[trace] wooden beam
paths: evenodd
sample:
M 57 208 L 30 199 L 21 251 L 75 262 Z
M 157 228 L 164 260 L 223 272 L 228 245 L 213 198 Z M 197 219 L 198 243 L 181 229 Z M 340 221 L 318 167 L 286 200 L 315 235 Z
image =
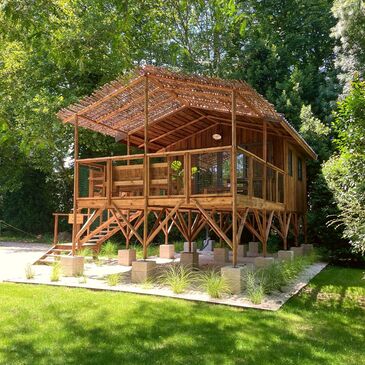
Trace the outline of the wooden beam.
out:
M 113 209 L 111 209 L 112 214 L 116 220 L 119 227 L 121 231 L 126 239 L 126 241 L 129 235 L 129 233 L 125 231 L 123 226 L 120 223 L 120 222 Z M 127 217 L 128 222 L 129 221 L 129 217 Z M 128 216 L 128 213 L 127 214 Z
M 152 125 L 164 120 L 165 119 L 176 113 L 185 109 L 186 107 L 186 105 L 182 105 L 182 106 L 177 108 L 166 114 L 150 122 L 150 125 Z M 128 132 L 128 134 L 132 135 L 137 132 L 142 130 L 143 129 L 143 125 L 141 125 Z
M 215 123 L 195 133 L 177 141 L 159 150 L 158 152 L 164 151 L 169 148 L 170 148 L 175 145 L 191 138 L 210 129 L 218 124 L 219 123 Z
M 147 242 L 147 246 L 150 244 L 155 237 L 160 231 L 168 222 L 175 213 L 176 213 L 183 202 L 184 201 L 180 201 L 166 216 L 164 220 L 161 222 L 160 222 L 158 227 L 152 232 L 148 238 Z
M 132 87 L 141 81 L 141 77 L 139 77 L 129 83 L 128 85 L 119 87 L 114 91 L 97 100 L 93 103 L 85 107 L 76 113 L 78 114 L 78 115 L 82 117 L 82 114 L 87 112 L 93 109 L 104 102 L 116 96 L 126 90 Z M 76 114 L 74 114 L 69 117 L 63 120 L 64 124 L 68 122 L 74 118 Z
M 136 237 L 140 242 L 141 243 L 143 244 L 143 240 L 141 236 L 139 235 L 137 231 L 125 216 L 115 204 L 116 203 L 112 202 L 114 209 L 116 209 L 120 216 L 122 220 L 130 230 Z
M 272 210 L 269 216 L 269 220 L 268 218 L 266 229 L 265 236 L 266 240 L 268 239 L 270 232 L 270 230 L 274 214 L 274 210 L 273 212 Z
M 80 239 L 81 236 L 96 219 L 101 215 L 102 211 L 102 209 L 96 209 L 89 217 L 83 226 L 79 231 L 76 236 L 76 240 Z
M 150 142 L 153 142 L 160 139 L 172 134 L 179 130 L 186 128 L 186 127 L 194 124 L 205 118 L 206 117 L 202 116 L 200 117 L 195 119 L 174 129 L 175 130 L 171 130 L 150 140 Z
M 249 208 L 246 208 L 243 216 L 241 217 L 240 215 L 240 223 L 237 234 L 237 242 L 239 243 L 243 230 L 245 225 L 249 210 Z
M 144 111 L 134 115 L 133 117 L 119 121 L 120 122 L 115 123 L 116 127 L 119 128 L 126 125 L 132 124 L 145 116 L 145 111 Z M 165 99 L 157 103 L 152 107 L 151 107 L 149 111 L 152 112 L 157 109 L 164 105 L 169 103 L 173 101 L 174 99 L 174 97 L 169 97 L 171 98 Z M 147 76 L 146 79 L 148 79 Z
M 144 95 L 142 95 L 138 97 L 134 99 L 133 99 L 128 103 L 121 106 L 117 108 L 112 110 L 111 112 L 104 114 L 98 119 L 95 121 L 98 123 L 100 123 L 126 110 L 132 106 L 133 104 L 137 104 L 144 101 Z M 159 90 L 156 89 L 150 92 L 150 96 L 154 94 Z
M 217 234 L 217 235 L 222 237 L 225 242 L 232 248 L 232 242 L 220 228 L 214 220 L 205 210 L 200 204 L 197 200 L 193 200 L 195 204 L 199 210 L 208 222 L 209 224 L 212 228 Z

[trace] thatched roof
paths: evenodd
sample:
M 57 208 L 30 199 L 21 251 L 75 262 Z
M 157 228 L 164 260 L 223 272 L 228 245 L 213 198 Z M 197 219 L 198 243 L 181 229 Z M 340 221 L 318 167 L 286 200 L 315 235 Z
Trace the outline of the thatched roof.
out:
M 148 79 L 148 94 L 149 128 L 149 138 L 155 139 L 163 134 L 164 138 L 150 147 L 156 150 L 164 148 L 174 141 L 180 139 L 184 136 L 184 125 L 189 125 L 190 129 L 186 131 L 188 136 L 194 128 L 201 130 L 207 127 L 211 121 L 210 116 L 217 118 L 221 116 L 229 117 L 231 110 L 231 104 L 232 90 L 236 90 L 237 120 L 242 122 L 249 123 L 256 128 L 264 120 L 269 121 L 275 127 L 282 129 L 296 140 L 311 157 L 316 157 L 311 149 L 299 135 L 280 114 L 276 112 L 273 106 L 245 82 L 236 80 L 226 80 L 195 75 L 188 75 L 163 68 L 151 66 L 146 66 L 138 69 L 126 80 L 121 78 L 105 85 L 91 95 L 59 111 L 58 115 L 61 120 L 65 122 L 73 123 L 77 114 L 79 126 L 114 137 L 119 140 L 125 140 L 129 133 L 131 144 L 140 145 L 143 141 L 143 129 L 145 117 L 145 95 L 146 75 Z M 178 127 L 179 133 L 174 134 L 173 129 Z

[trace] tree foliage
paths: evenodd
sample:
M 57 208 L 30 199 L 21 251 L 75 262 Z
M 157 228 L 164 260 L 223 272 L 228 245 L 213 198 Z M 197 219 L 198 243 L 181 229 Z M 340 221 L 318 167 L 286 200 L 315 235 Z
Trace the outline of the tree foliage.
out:
M 333 6 L 332 10 L 334 17 L 338 20 L 332 30 L 332 36 L 339 41 L 335 49 L 336 59 L 336 66 L 341 70 L 339 77 L 341 81 L 345 83 L 345 91 L 348 91 L 354 74 L 357 72 L 361 77 L 365 77 L 365 55 L 364 51 L 365 47 L 365 3 L 361 0 L 335 0 Z
M 365 145 L 365 81 L 354 80 L 350 93 L 343 101 L 339 102 L 334 125 L 338 134 L 335 141 L 339 152 L 328 160 L 324 165 L 324 173 L 329 186 L 332 190 L 340 212 L 338 218 L 333 220 L 333 223 L 343 227 L 343 233 L 345 238 L 349 239 L 355 251 L 365 253 Z

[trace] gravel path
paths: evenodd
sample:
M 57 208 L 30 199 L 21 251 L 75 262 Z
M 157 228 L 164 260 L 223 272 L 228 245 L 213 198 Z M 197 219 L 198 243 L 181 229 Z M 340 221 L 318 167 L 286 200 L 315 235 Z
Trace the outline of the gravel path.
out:
M 40 257 L 42 253 L 46 252 L 51 246 L 47 244 L 35 243 L 9 242 L 0 242 L 0 281 L 6 280 L 14 277 L 15 276 L 24 275 L 24 269 L 27 263 L 33 263 Z

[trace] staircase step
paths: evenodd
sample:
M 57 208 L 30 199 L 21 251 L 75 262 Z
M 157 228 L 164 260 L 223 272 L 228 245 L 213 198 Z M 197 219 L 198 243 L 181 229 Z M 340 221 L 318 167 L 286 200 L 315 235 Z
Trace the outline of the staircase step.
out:
M 44 256 L 48 257 L 52 257 L 57 258 L 55 257 L 59 258 L 64 256 L 68 256 L 66 255 L 52 254 L 47 254 Z

